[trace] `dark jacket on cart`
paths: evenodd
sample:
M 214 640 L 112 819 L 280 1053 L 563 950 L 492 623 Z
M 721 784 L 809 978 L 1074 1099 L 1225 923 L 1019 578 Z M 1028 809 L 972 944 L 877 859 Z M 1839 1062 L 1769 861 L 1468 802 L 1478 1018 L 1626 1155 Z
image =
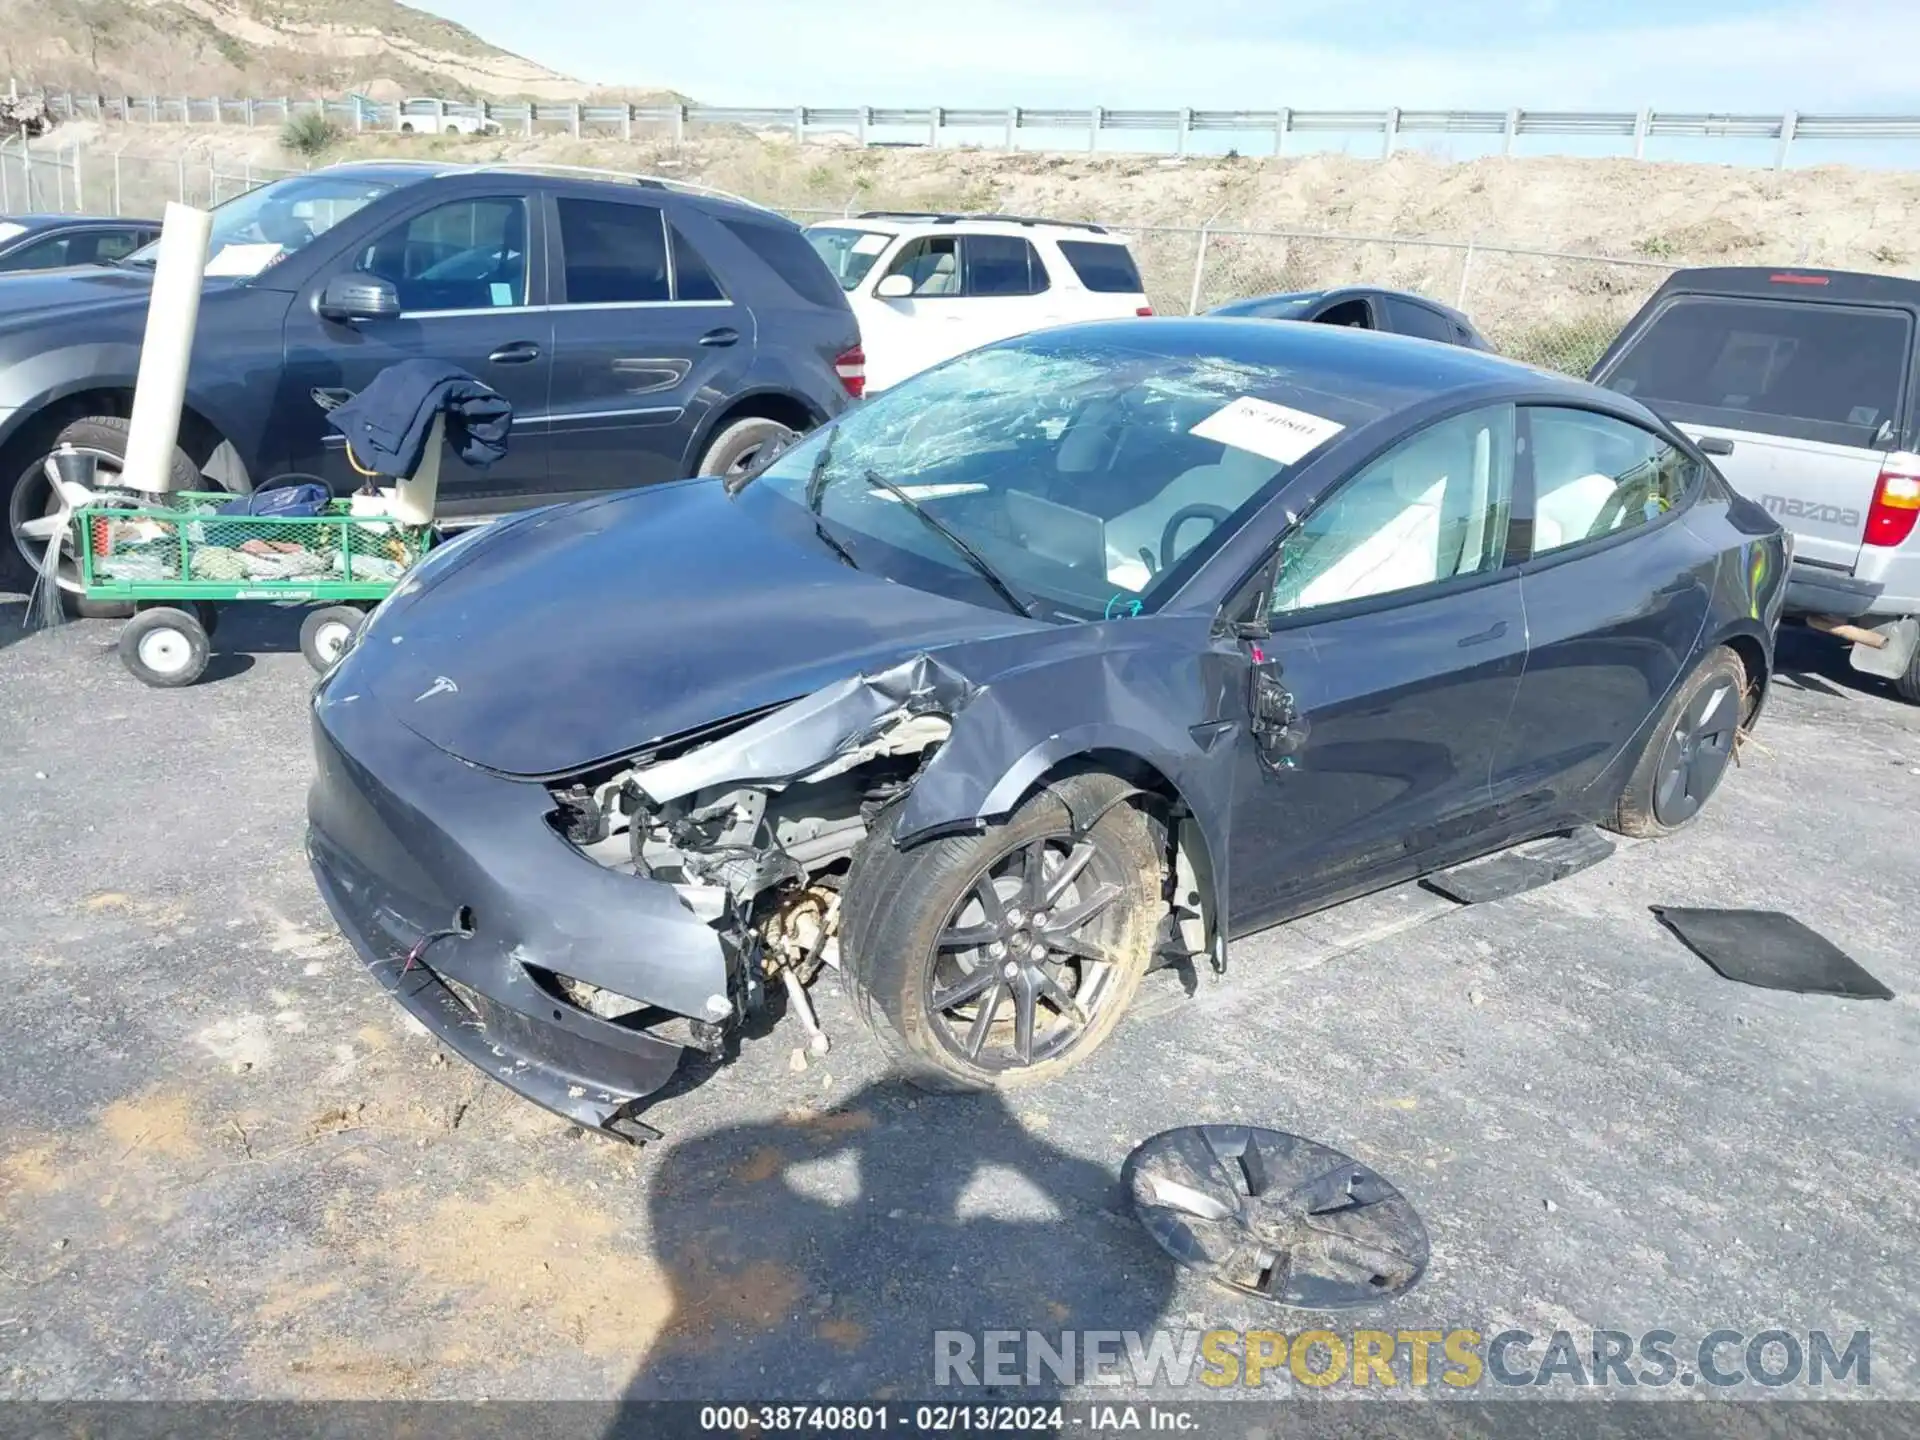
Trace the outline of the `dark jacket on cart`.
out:
M 395 478 L 411 476 L 419 466 L 435 415 L 446 413 L 446 440 L 457 456 L 470 467 L 485 468 L 505 456 L 512 417 L 510 402 L 468 372 L 446 362 L 421 359 L 400 362 L 381 371 L 359 394 L 329 412 L 328 421 L 346 437 L 357 469 Z

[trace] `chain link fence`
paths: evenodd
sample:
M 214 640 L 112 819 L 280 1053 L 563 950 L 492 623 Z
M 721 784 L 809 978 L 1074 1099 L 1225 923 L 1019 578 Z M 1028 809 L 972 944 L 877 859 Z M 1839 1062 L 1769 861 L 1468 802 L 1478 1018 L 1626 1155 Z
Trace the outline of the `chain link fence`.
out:
M 1588 256 L 1484 242 L 1198 227 L 1135 226 L 1109 222 L 1131 245 L 1150 301 L 1160 314 L 1195 313 L 1246 296 L 1364 284 L 1416 292 L 1464 310 L 1497 351 L 1521 360 L 1571 374 L 1585 374 L 1620 327 L 1673 270 L 1673 261 Z M 0 213 L 98 213 L 158 218 L 169 200 L 209 207 L 296 171 L 261 167 L 223 168 L 200 157 L 142 158 L 84 146 L 27 149 L 15 143 L 0 147 Z M 800 223 L 843 217 L 844 211 L 788 210 Z

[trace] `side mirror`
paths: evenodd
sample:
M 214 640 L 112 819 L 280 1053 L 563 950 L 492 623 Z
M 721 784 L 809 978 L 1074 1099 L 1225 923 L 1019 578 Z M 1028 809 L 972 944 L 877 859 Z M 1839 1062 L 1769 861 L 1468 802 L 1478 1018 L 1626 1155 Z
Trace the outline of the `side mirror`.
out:
M 395 284 L 385 278 L 361 274 L 336 276 L 327 282 L 317 303 L 317 310 L 321 318 L 346 323 L 397 318 L 403 311 Z
M 874 292 L 877 298 L 888 299 L 910 298 L 914 291 L 913 283 L 910 277 L 904 274 L 889 274 L 879 281 Z

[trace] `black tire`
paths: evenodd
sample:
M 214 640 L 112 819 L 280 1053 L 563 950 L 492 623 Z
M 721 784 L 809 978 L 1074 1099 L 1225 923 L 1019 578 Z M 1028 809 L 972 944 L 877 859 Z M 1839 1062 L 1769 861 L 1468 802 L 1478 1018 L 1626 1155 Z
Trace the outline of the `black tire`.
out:
M 792 443 L 799 433 L 781 422 L 763 417 L 747 417 L 728 424 L 712 438 L 696 470 L 699 476 L 739 476 Z
M 854 859 L 844 890 L 842 930 L 843 968 L 863 1017 L 913 1084 L 940 1091 L 999 1089 L 1040 1083 L 1077 1065 L 1110 1035 L 1150 965 L 1163 902 L 1163 854 L 1155 824 L 1127 797 L 1128 785 L 1110 774 L 1085 773 L 1066 777 L 1031 796 L 1014 814 L 976 834 L 943 837 L 902 850 L 890 838 L 895 809 L 883 811 Z M 1044 885 L 1058 884 L 1063 864 L 1076 861 L 1081 868 L 1037 913 L 1053 915 L 1054 929 L 1031 928 L 1019 901 L 1033 898 L 1032 888 L 1014 889 L 1035 846 L 1039 846 Z M 996 880 L 1006 939 L 962 947 L 952 943 L 956 934 L 989 932 L 982 881 Z M 1100 817 L 1083 839 L 1094 851 L 1083 860 L 1071 844 L 1071 814 Z M 1101 965 L 1052 944 L 1063 929 L 1077 945 L 1089 945 L 1108 959 Z M 935 994 L 963 997 L 971 984 L 975 999 L 940 1006 Z M 1060 923 L 1088 906 L 1093 910 L 1084 924 Z M 1076 1023 L 1062 1001 L 1085 1012 Z
M 326 674 L 351 645 L 366 617 L 365 612 L 351 605 L 330 605 L 313 610 L 304 618 L 300 632 L 300 645 L 303 654 L 315 672 Z
M 8 450 L 7 465 L 21 467 L 1 483 L 7 484 L 7 542 L 0 550 L 0 580 L 12 579 L 22 590 L 30 587 L 37 575 L 41 551 L 18 533 L 20 523 L 49 514 L 55 501 L 44 475 L 44 459 L 63 444 L 98 454 L 116 470 L 126 453 L 129 422 L 119 417 L 93 416 L 76 419 L 51 432 L 43 426 L 37 438 Z M 126 605 L 94 603 L 75 593 L 78 578 L 70 564 L 61 565 L 67 611 L 87 617 L 116 617 L 130 613 Z M 204 480 L 199 467 L 185 451 L 176 446 L 171 460 L 170 483 L 174 490 L 203 488 Z
M 1894 678 L 1892 682 L 1894 690 L 1899 697 L 1910 704 L 1920 705 L 1920 645 L 1915 650 L 1902 674 Z
M 209 638 L 217 634 L 219 622 L 219 608 L 212 602 L 201 600 L 183 602 L 190 607 L 192 612 Z M 167 602 L 157 601 L 139 601 L 133 606 L 136 612 L 162 608 L 171 608 Z
M 1632 838 L 1656 838 L 1670 834 L 1696 817 L 1729 768 L 1746 707 L 1746 672 L 1741 660 L 1733 650 L 1722 646 L 1709 653 L 1665 705 L 1623 790 L 1609 827 Z
M 180 688 L 195 683 L 206 668 L 210 653 L 209 638 L 196 617 L 185 610 L 162 606 L 139 611 L 121 631 L 117 646 L 120 658 L 130 672 L 147 685 L 158 688 Z

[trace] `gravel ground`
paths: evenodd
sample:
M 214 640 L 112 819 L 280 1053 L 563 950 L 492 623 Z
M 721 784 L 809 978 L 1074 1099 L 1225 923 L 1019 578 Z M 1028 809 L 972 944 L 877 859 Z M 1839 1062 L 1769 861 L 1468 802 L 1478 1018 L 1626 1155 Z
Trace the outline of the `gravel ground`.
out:
M 857 1397 L 930 1393 L 933 1329 L 1348 1328 L 1676 1331 L 1680 1356 L 1707 1330 L 1871 1331 L 1871 1395 L 1920 1394 L 1920 1080 L 1920 885 L 1910 828 L 1920 803 L 1920 713 L 1849 672 L 1839 651 L 1794 635 L 1757 744 L 1697 825 L 1528 896 L 1466 909 L 1408 887 L 1234 945 L 1230 972 L 1189 998 L 1165 976 L 1099 1056 L 1050 1089 L 1012 1099 L 925 1097 L 894 1083 L 843 996 L 822 987 L 832 1055 L 797 1070 L 790 1026 L 653 1108 L 666 1141 L 639 1151 L 584 1136 L 443 1054 L 376 991 L 329 923 L 301 858 L 309 675 L 286 614 L 230 612 L 208 680 L 181 693 L 143 689 L 116 662 L 111 621 L 22 636 L 18 600 L 0 605 L 0 971 L 10 997 L 0 1027 L 0 1395 L 39 1397 Z M 1426 1219 L 1433 1259 L 1423 1283 L 1385 1310 L 1341 1318 L 1275 1310 L 1175 1272 L 1127 1213 L 1116 1178 L 1128 1149 L 1160 1128 L 1203 1120 L 1260 1123 L 1304 1134 L 1363 1160 L 1400 1185 Z M 1836 941 L 1898 994 L 1891 1004 L 1773 993 L 1723 981 L 1659 929 L 1648 905 L 1747 905 L 1788 910 Z

